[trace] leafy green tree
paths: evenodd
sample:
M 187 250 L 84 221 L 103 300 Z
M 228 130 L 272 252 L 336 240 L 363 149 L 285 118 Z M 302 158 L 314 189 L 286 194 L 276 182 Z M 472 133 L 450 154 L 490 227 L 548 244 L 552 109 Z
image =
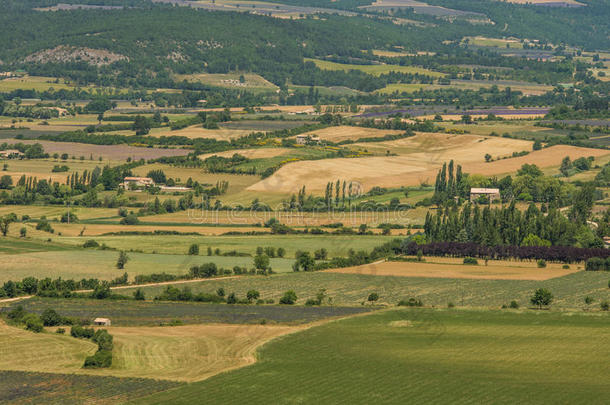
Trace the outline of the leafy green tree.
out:
M 129 258 L 126 252 L 121 250 L 119 253 L 119 256 L 117 261 L 116 266 L 118 269 L 124 269 L 124 268 L 126 264 L 129 260 Z
M 269 257 L 265 254 L 261 254 L 254 257 L 254 265 L 257 270 L 266 271 L 269 267 L 270 261 Z
M 199 255 L 199 245 L 197 244 L 191 244 L 188 251 L 188 255 Z
M 246 296 L 249 302 L 253 302 L 251 301 L 256 300 L 260 297 L 260 295 L 259 291 L 255 290 L 250 290 L 247 292 L 247 296 Z
M 145 300 L 145 295 L 142 289 L 140 288 L 138 288 L 133 294 L 135 300 Z
M 41 319 L 45 327 L 46 326 L 56 326 L 61 324 L 63 320 L 61 316 L 53 309 L 51 308 L 46 308 L 41 315 Z
M 4 237 L 5 236 L 6 236 L 8 232 L 10 224 L 17 221 L 17 219 L 16 214 L 13 213 L 2 216 L 0 219 L 0 231 Z
M 368 295 L 367 300 L 369 302 L 372 304 L 379 300 L 379 296 L 378 293 L 374 292 L 373 292 Z
M 552 293 L 548 290 L 544 288 L 538 288 L 534 293 L 530 300 L 532 304 L 537 306 L 540 310 L 544 306 L 549 306 L 552 302 L 554 297 Z

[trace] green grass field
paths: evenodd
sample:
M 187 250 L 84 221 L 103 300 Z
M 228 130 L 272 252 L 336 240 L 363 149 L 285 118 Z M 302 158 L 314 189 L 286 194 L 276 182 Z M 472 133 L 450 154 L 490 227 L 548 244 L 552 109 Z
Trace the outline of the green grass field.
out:
M 315 298 L 316 293 L 323 287 L 335 305 L 359 305 L 366 300 L 369 293 L 376 292 L 380 295 L 379 303 L 394 305 L 400 300 L 414 297 L 422 300 L 425 306 L 446 307 L 450 301 L 457 306 L 498 308 L 515 300 L 523 307 L 529 306 L 529 299 L 536 288 L 542 287 L 549 288 L 556 298 L 550 307 L 554 309 L 588 309 L 598 311 L 601 300 L 610 300 L 610 291 L 608 284 L 610 273 L 606 272 L 582 272 L 544 281 L 448 279 L 438 278 L 417 278 L 319 272 L 311 273 L 291 273 L 268 276 L 251 276 L 224 280 L 220 279 L 187 284 L 195 292 L 213 293 L 221 287 L 228 291 L 233 291 L 242 297 L 249 289 L 255 289 L 261 292 L 261 298 L 278 300 L 286 290 L 293 289 L 298 297 L 297 304 L 304 304 L 308 298 Z M 159 294 L 164 287 L 143 287 L 147 297 L 153 297 Z M 583 301 L 587 295 L 595 300 L 589 306 Z M 122 290 L 121 294 L 131 294 L 130 289 Z
M 608 314 L 594 316 L 537 312 L 526 313 L 415 309 L 411 310 L 396 310 L 338 321 L 280 338 L 264 346 L 259 352 L 259 361 L 254 365 L 132 402 L 139 404 L 200 404 L 203 396 L 208 404 L 272 403 L 276 404 L 319 403 L 347 404 L 362 403 L 389 404 L 420 403 L 490 403 L 499 404 L 574 403 L 605 403 L 610 393 L 607 377 L 610 370 L 610 336 L 607 332 Z
M 353 70 L 359 70 L 369 74 L 378 76 L 382 74 L 386 74 L 393 71 L 400 73 L 417 74 L 435 77 L 444 77 L 445 75 L 441 73 L 418 67 L 383 64 L 381 65 L 366 65 L 344 64 L 327 61 L 316 59 L 305 58 L 305 62 L 310 61 L 315 63 L 318 68 L 325 70 L 342 70 L 346 71 Z
M 117 251 L 99 250 L 80 250 L 47 251 L 0 256 L 2 263 L 0 270 L 0 282 L 11 280 L 19 280 L 30 276 L 41 278 L 45 277 L 70 279 L 97 278 L 104 280 L 109 280 L 118 277 L 127 271 L 130 281 L 137 275 L 165 272 L 169 274 L 180 275 L 187 274 L 193 265 L 213 262 L 220 268 L 231 269 L 235 266 L 253 268 L 253 257 L 199 256 L 173 255 L 138 253 L 128 252 L 130 259 L 124 270 L 118 270 L 115 265 L 119 254 Z M 287 272 L 292 271 L 293 258 L 274 258 L 269 261 L 272 268 L 275 272 Z
M 283 247 L 286 251 L 285 257 L 292 260 L 297 250 L 313 252 L 324 247 L 328 252 L 329 257 L 346 256 L 349 249 L 360 250 L 369 250 L 392 239 L 388 236 L 372 235 L 270 235 L 215 236 L 162 235 L 162 237 L 151 235 L 124 236 L 120 235 L 92 237 L 100 244 L 104 243 L 109 247 L 126 250 L 137 250 L 147 253 L 153 253 L 181 255 L 186 254 L 190 245 L 194 243 L 200 244 L 200 253 L 205 261 L 207 247 L 218 248 L 223 252 L 235 250 L 239 252 L 254 255 L 257 247 Z M 62 237 L 60 242 L 76 246 L 85 243 L 82 237 Z

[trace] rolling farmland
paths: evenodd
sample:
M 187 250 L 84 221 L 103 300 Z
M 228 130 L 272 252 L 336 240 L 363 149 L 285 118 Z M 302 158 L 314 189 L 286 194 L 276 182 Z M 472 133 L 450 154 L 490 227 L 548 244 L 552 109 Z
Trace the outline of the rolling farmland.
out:
M 570 316 L 554 313 L 487 312 L 450 310 L 415 310 L 390 311 L 334 322 L 280 339 L 263 347 L 260 352 L 260 361 L 252 366 L 133 402 L 141 404 L 191 404 L 204 392 L 210 403 L 241 403 L 245 399 L 254 403 L 269 403 L 280 397 L 287 402 L 370 403 L 402 403 L 412 401 L 427 403 L 445 402 L 466 403 L 470 401 L 502 403 L 579 402 L 603 403 L 610 392 L 604 378 L 610 370 L 606 360 L 610 353 L 605 317 L 574 314 Z M 266 384 L 272 377 L 275 384 Z

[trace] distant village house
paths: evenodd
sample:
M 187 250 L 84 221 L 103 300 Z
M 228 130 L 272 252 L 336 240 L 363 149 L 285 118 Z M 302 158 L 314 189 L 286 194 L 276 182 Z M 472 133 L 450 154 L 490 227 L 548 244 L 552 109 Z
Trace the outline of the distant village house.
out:
M 18 150 L 10 149 L 8 150 L 4 150 L 0 151 L 0 158 L 12 159 L 15 158 L 20 158 L 24 156 L 24 154 Z
M 487 197 L 490 203 L 496 200 L 500 200 L 500 190 L 497 188 L 471 188 L 470 193 L 470 201 L 473 202 L 483 196 Z
M 296 138 L 296 143 L 302 145 L 304 145 L 312 143 L 320 143 L 320 138 L 316 136 L 306 135 L 297 135 Z
M 93 322 L 95 326 L 111 326 L 111 320 L 107 318 L 95 318 Z
M 146 177 L 125 177 L 123 182 L 122 185 L 125 189 L 129 189 L 133 187 L 139 187 L 154 186 L 155 184 L 152 178 Z

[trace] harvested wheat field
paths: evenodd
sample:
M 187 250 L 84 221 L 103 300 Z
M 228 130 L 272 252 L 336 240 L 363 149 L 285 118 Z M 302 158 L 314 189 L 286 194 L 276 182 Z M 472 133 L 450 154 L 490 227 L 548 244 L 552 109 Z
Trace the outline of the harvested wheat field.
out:
M 254 131 L 247 129 L 229 129 L 221 127 L 217 129 L 206 129 L 201 126 L 203 125 L 194 125 L 183 129 L 172 131 L 165 128 L 151 131 L 151 135 L 156 137 L 163 136 L 182 136 L 193 139 L 198 138 L 210 138 L 218 140 L 228 140 L 241 137 L 251 133 Z
M 434 263 L 429 261 L 437 261 L 439 258 L 432 258 L 425 262 L 397 262 L 397 261 L 377 263 L 353 267 L 328 270 L 328 272 L 347 274 L 353 274 L 387 276 L 410 277 L 439 278 L 473 279 L 498 280 L 526 280 L 541 281 L 564 276 L 579 271 L 575 269 L 562 269 L 560 264 L 551 264 L 546 268 L 540 269 L 536 267 L 536 263 L 499 261 L 490 261 L 486 267 L 480 259 L 481 265 L 465 265 L 456 260 L 452 262 L 446 260 L 442 263 Z
M 68 142 L 57 142 L 40 140 L 6 139 L 7 144 L 14 143 L 33 144 L 37 143 L 41 144 L 45 152 L 52 155 L 55 153 L 66 153 L 79 157 L 84 155 L 87 160 L 92 154 L 95 159 L 101 158 L 111 160 L 125 160 L 130 157 L 132 160 L 149 159 L 154 159 L 167 156 L 185 156 L 191 151 L 187 149 L 174 149 L 138 147 L 123 145 L 98 145 Z
M 232 157 L 235 153 L 246 157 L 252 159 L 269 158 L 278 156 L 289 153 L 294 152 L 294 149 L 288 148 L 254 148 L 252 149 L 238 149 L 221 152 L 204 154 L 197 157 L 203 160 L 211 156 L 228 157 Z
M 387 135 L 395 135 L 404 133 L 404 131 L 396 130 L 386 130 L 371 128 L 348 126 L 335 126 L 305 133 L 304 135 L 316 136 L 323 140 L 334 142 L 339 142 L 345 140 L 357 140 L 361 138 L 380 137 Z
M 97 345 L 87 340 L 73 338 L 69 335 L 47 334 L 36 334 L 21 328 L 9 326 L 0 321 L 0 370 L 9 370 L 51 372 L 69 373 L 81 370 L 85 357 L 94 353 L 97 349 Z
M 358 182 L 366 192 L 375 186 L 385 187 L 408 186 L 433 183 L 437 172 L 443 163 L 453 159 L 457 164 L 461 164 L 465 172 L 473 174 L 497 175 L 515 172 L 525 163 L 533 163 L 543 168 L 559 165 L 565 156 L 569 156 L 573 160 L 579 157 L 596 156 L 603 156 L 610 153 L 606 150 L 559 145 L 533 152 L 521 157 L 504 159 L 486 163 L 484 156 L 488 153 L 494 158 L 510 156 L 514 152 L 531 150 L 531 142 L 497 137 L 486 138 L 470 135 L 421 134 L 416 137 L 394 141 L 366 144 L 369 151 L 391 150 L 400 156 L 328 159 L 309 162 L 298 162 L 286 164 L 271 176 L 247 188 L 250 191 L 259 191 L 293 193 L 305 185 L 308 191 L 319 192 L 324 190 L 328 181 L 339 179 Z
M 166 327 L 112 327 L 106 328 L 114 338 L 113 363 L 111 368 L 103 370 L 78 370 L 82 373 L 123 377 L 159 378 L 180 381 L 198 381 L 219 373 L 251 364 L 256 361 L 255 352 L 257 348 L 273 338 L 299 330 L 304 327 L 253 325 L 231 325 L 215 324 Z

